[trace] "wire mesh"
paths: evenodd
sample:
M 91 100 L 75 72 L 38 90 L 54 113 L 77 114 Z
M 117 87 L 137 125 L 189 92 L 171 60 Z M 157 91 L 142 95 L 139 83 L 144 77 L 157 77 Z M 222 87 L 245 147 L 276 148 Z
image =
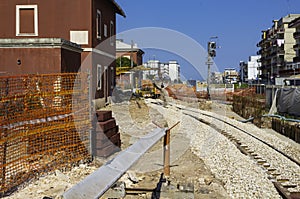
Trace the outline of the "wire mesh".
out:
M 66 73 L 64 74 L 30 75 L 7 77 L 0 77 L 0 191 L 2 195 L 6 194 L 19 185 L 35 177 L 40 174 L 62 168 L 70 167 L 80 161 L 86 161 L 90 159 L 89 147 L 90 145 L 89 134 L 91 127 L 89 112 L 90 108 L 89 99 L 89 92 L 88 74 L 84 73 Z

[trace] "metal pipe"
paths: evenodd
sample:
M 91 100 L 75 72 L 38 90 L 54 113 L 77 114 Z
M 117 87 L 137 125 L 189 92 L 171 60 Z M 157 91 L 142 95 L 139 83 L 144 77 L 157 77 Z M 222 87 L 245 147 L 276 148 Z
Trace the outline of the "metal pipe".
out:
M 300 123 L 300 120 L 287 118 L 283 117 L 284 116 L 270 114 L 266 114 L 261 117 L 275 117 L 285 121 L 296 122 Z

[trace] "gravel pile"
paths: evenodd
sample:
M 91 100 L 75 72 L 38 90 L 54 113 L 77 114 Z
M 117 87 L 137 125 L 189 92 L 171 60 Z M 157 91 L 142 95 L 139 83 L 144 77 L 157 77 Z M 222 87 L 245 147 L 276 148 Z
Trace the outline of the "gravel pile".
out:
M 268 146 L 248 135 L 240 131 L 233 127 L 228 125 L 224 125 L 224 123 L 218 120 L 192 112 L 188 112 L 207 121 L 211 121 L 215 125 L 219 127 L 223 130 L 229 133 L 234 137 L 239 139 L 241 143 L 247 145 L 249 150 L 255 152 L 260 158 L 256 160 L 264 161 L 272 168 L 277 169 L 273 172 L 275 179 L 280 180 L 285 179 L 283 180 L 289 179 L 288 184 L 295 185 L 299 185 L 295 188 L 290 188 L 290 191 L 296 192 L 300 192 L 300 167 Z M 237 126 L 249 132 L 253 131 L 253 125 L 245 125 L 238 123 L 236 123 Z M 256 136 L 260 138 L 260 135 L 264 135 L 262 129 L 256 129 Z M 280 140 L 272 138 L 272 145 L 276 146 L 281 143 L 284 141 L 282 141 L 275 143 L 274 140 Z M 297 156 L 297 150 L 290 145 L 291 149 L 288 151 L 294 151 L 293 156 Z M 266 137 L 262 138 L 268 143 L 271 142 Z M 226 119 L 228 122 L 232 123 L 230 120 Z M 285 145 L 289 145 L 286 142 Z
M 159 111 L 167 121 L 176 119 L 180 119 L 181 123 L 180 129 L 182 133 L 189 137 L 191 141 L 190 145 L 194 153 L 200 157 L 211 170 L 217 178 L 223 181 L 225 189 L 231 198 L 281 198 L 278 194 L 272 183 L 268 178 L 268 176 L 262 168 L 251 158 L 242 154 L 229 140 L 209 126 L 205 125 L 190 117 L 182 114 L 182 112 L 174 107 L 169 107 L 168 109 L 164 109 L 163 107 L 151 104 L 151 106 Z

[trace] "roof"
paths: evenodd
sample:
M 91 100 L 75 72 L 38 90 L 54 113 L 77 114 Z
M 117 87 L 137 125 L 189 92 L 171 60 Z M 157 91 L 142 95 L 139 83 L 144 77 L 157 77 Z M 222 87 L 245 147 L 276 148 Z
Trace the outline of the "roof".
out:
M 300 17 L 297 18 L 290 22 L 289 27 L 290 28 L 297 28 L 295 27 L 300 26 Z
M 131 47 L 131 45 L 124 42 L 123 41 L 122 39 L 117 39 L 116 42 L 116 51 L 119 52 L 126 52 L 137 51 L 141 51 L 143 55 L 144 53 L 144 51 L 140 49 L 137 45 L 138 44 L 133 44 Z
M 114 1 L 116 0 L 109 0 L 112 2 L 116 9 L 118 14 L 119 14 L 124 17 L 126 17 L 126 15 L 122 8 Z

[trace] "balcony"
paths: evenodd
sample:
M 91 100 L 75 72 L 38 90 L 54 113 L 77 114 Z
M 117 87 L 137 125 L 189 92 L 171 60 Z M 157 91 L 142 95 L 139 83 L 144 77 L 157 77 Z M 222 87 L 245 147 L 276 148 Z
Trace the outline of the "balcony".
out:
M 297 32 L 293 33 L 294 38 L 296 39 L 300 37 L 300 32 Z
M 293 60 L 294 63 L 300 62 L 300 56 L 296 56 L 298 57 L 294 57 Z
M 261 48 L 258 52 L 257 50 L 257 55 L 261 55 L 263 52 L 263 50 Z

